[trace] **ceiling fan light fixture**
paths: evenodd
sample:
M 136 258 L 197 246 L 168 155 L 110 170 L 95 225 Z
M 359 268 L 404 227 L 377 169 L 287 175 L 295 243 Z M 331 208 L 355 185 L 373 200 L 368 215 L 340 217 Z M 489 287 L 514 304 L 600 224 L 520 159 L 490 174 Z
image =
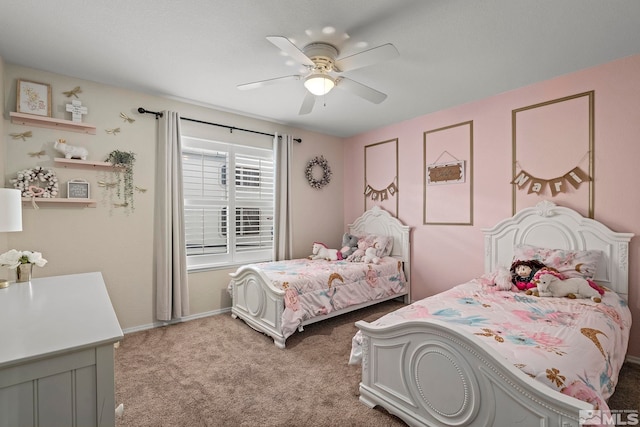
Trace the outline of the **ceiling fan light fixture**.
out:
M 311 93 L 317 96 L 321 96 L 326 94 L 334 88 L 335 84 L 335 80 L 330 76 L 326 74 L 320 73 L 315 73 L 317 74 L 312 74 L 305 78 L 304 85 Z

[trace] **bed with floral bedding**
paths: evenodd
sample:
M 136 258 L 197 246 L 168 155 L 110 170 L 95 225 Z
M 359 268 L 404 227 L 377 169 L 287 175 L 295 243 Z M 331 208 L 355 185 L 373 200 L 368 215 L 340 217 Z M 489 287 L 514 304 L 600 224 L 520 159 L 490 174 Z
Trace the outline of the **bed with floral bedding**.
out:
M 409 228 L 387 212 L 375 206 L 349 225 L 349 234 L 386 242 L 379 247 L 379 263 L 353 262 L 347 260 L 329 261 L 323 259 L 313 260 L 307 258 L 245 265 L 232 274 L 229 288 L 232 298 L 231 316 L 244 320 L 251 327 L 272 337 L 276 346 L 284 349 L 286 339 L 297 330 L 301 332 L 306 325 L 391 299 L 402 298 L 408 303 L 410 288 L 409 282 L 410 262 Z
M 372 408 L 378 404 L 411 425 L 430 426 L 508 426 L 577 426 L 595 411 L 608 411 L 606 400 L 613 394 L 626 353 L 632 316 L 627 305 L 628 271 L 628 244 L 633 234 L 614 232 L 595 220 L 583 217 L 573 210 L 544 201 L 533 208 L 528 208 L 485 231 L 485 275 L 399 309 L 371 323 L 358 322 L 359 332 L 354 336 L 350 363 L 362 363 L 361 401 Z M 579 277 L 589 280 L 603 292 L 600 300 L 541 297 L 521 291 L 507 274 L 509 284 L 499 283 L 500 272 L 521 259 L 536 259 L 564 278 Z

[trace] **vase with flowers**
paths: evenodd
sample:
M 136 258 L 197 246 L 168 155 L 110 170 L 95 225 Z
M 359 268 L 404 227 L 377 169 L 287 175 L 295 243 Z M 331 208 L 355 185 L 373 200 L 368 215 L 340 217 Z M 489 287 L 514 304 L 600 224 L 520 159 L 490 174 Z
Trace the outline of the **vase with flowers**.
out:
M 41 252 L 23 251 L 19 251 L 12 249 L 0 256 L 0 266 L 8 267 L 10 269 L 16 269 L 16 282 L 27 282 L 31 280 L 32 268 L 34 264 L 42 268 L 47 262 L 47 260 L 43 258 Z

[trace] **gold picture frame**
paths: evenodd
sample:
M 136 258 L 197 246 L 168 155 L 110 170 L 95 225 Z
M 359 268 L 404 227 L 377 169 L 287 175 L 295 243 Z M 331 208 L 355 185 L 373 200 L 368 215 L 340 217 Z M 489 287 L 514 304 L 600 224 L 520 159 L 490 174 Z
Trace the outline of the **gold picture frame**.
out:
M 365 184 L 364 197 L 364 207 L 365 211 L 376 205 L 387 211 L 397 219 L 399 212 L 399 147 L 398 138 L 388 140 L 364 146 L 364 180 Z
M 51 85 L 32 81 L 20 79 L 17 82 L 17 112 L 36 115 L 40 116 L 51 117 Z
M 424 131 L 423 137 L 423 225 L 441 225 L 472 226 L 474 222 L 474 191 L 473 180 L 474 134 L 473 119 L 435 129 Z M 451 171 L 456 171 L 455 178 L 445 174 L 440 182 L 431 182 L 431 173 L 435 168 L 448 166 Z M 442 157 L 446 155 L 449 160 L 445 162 L 441 162 Z
M 514 214 L 523 208 L 532 206 L 549 197 L 558 197 L 560 203 L 579 212 L 585 217 L 594 218 L 595 174 L 594 168 L 595 158 L 594 154 L 595 140 L 594 120 L 595 112 L 595 92 L 593 90 L 547 101 L 512 110 L 512 213 Z M 551 191 L 537 195 L 533 192 L 521 191 L 516 182 L 519 172 L 526 172 L 545 181 L 571 171 L 585 160 L 587 161 L 586 185 L 574 188 L 570 192 L 555 194 Z M 555 166 L 557 172 L 549 176 L 539 176 L 535 166 L 553 159 L 560 163 Z M 539 133 L 534 141 L 529 139 L 531 129 Z M 563 155 L 554 154 L 561 148 L 570 153 Z

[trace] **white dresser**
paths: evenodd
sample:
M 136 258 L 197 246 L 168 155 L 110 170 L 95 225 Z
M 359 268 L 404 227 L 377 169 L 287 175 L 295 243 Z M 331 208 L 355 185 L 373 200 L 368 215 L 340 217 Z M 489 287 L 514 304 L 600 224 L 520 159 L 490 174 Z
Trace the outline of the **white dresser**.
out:
M 101 273 L 91 273 L 33 279 L 27 283 L 12 283 L 8 288 L 0 289 L 0 427 L 45 426 L 84 426 L 115 426 L 114 343 L 122 339 L 123 334 L 115 314 Z

